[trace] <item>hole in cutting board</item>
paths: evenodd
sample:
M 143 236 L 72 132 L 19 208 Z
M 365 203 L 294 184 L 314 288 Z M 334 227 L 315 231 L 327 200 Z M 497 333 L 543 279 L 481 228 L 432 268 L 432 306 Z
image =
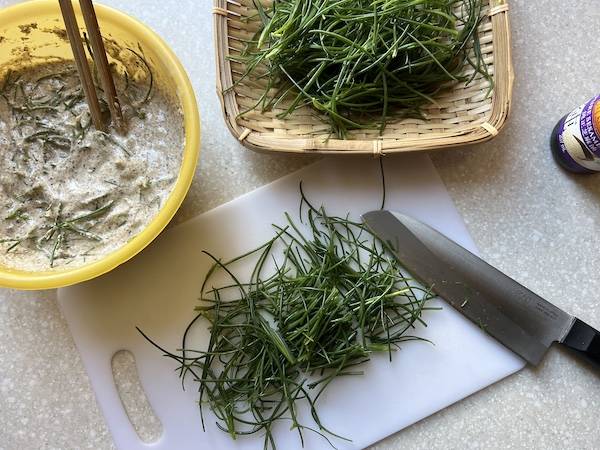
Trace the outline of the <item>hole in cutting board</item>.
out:
M 149 444 L 157 441 L 163 433 L 163 428 L 161 423 L 154 412 L 141 385 L 134 355 L 130 351 L 122 350 L 114 354 L 112 361 L 112 370 L 114 382 L 118 392 L 119 396 L 127 414 L 139 438 L 145 443 Z

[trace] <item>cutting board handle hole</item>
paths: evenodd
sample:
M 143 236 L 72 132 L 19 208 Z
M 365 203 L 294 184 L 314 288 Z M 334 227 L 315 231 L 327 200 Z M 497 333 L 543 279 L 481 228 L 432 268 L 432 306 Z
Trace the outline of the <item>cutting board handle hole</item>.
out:
M 163 429 L 162 424 L 151 407 L 140 381 L 134 355 L 129 350 L 120 350 L 113 355 L 112 362 L 112 371 L 114 382 L 120 398 L 128 417 L 140 440 L 147 444 L 153 443 L 159 440 L 163 433 Z

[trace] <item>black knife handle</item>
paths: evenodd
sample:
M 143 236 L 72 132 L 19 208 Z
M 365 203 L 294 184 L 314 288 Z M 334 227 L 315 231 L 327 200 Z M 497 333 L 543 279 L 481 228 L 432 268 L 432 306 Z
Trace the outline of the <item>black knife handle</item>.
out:
M 580 356 L 592 363 L 600 367 L 600 332 L 599 332 L 579 319 L 576 319 L 569 333 L 562 343 L 574 351 Z

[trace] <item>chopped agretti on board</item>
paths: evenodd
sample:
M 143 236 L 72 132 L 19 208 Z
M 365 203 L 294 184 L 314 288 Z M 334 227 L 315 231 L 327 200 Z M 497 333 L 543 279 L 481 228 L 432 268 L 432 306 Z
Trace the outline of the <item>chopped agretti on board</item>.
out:
M 391 360 L 402 343 L 422 339 L 413 331 L 418 324 L 424 325 L 422 313 L 430 308 L 431 292 L 420 287 L 404 274 L 398 262 L 386 249 L 386 245 L 377 239 L 361 224 L 345 218 L 328 215 L 324 208 L 314 208 L 302 193 L 301 211 L 302 225 L 296 222 L 286 213 L 286 226 L 274 226 L 274 236 L 261 247 L 226 262 L 206 252 L 215 263 L 204 278 L 198 314 L 185 330 L 180 351 L 171 353 L 150 340 L 154 345 L 179 364 L 179 373 L 183 380 L 190 379 L 199 383 L 201 412 L 207 404 L 217 418 L 217 426 L 235 438 L 256 433 L 264 437 L 264 449 L 276 449 L 274 430 L 279 423 L 296 431 L 302 444 L 305 433 L 318 433 L 329 442 L 332 437 L 345 439 L 329 429 L 318 413 L 319 398 L 336 377 L 361 375 L 373 353 L 386 353 Z M 209 344 L 203 347 L 193 336 L 195 329 L 208 325 L 210 330 Z M 254 267 L 249 277 L 236 273 L 236 264 L 250 260 Z M 297 414 L 302 402 L 309 408 L 313 424 L 302 423 Z

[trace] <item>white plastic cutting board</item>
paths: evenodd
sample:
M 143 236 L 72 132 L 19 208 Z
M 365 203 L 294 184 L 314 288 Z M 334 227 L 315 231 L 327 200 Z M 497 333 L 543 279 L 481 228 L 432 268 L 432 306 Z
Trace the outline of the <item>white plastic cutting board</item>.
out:
M 149 248 L 129 263 L 94 281 L 59 291 L 59 301 L 81 355 L 118 450 L 156 449 L 183 450 L 262 449 L 262 437 L 256 436 L 232 441 L 230 437 L 215 427 L 213 416 L 208 412 L 207 433 L 201 431 L 197 387 L 190 384 L 184 393 L 175 370 L 176 364 L 148 344 L 135 330 L 136 325 L 167 349 L 180 348 L 181 333 L 192 317 L 203 276 L 211 261 L 200 252 L 205 249 L 225 260 L 254 248 L 272 236 L 271 223 L 283 223 L 283 212 L 297 213 L 299 201 L 298 182 L 303 181 L 307 195 L 314 203 L 326 205 L 330 214 L 355 216 L 378 207 L 381 195 L 378 163 L 375 159 L 335 159 L 322 161 L 206 213 L 166 232 Z M 418 342 L 407 343 L 390 364 L 386 355 L 376 355 L 365 369 L 367 375 L 360 377 L 343 377 L 336 381 L 319 401 L 319 410 L 323 423 L 334 432 L 352 439 L 351 443 L 332 439 L 338 450 L 363 448 L 448 406 L 520 369 L 524 363 L 440 300 L 443 310 L 426 314 L 427 328 L 418 331 L 420 335 L 431 340 L 435 345 Z M 387 208 L 408 213 L 428 223 L 471 250 L 475 248 L 460 217 L 428 157 L 422 154 L 385 159 L 388 190 Z M 135 356 L 142 384 L 152 406 L 163 425 L 164 433 L 157 443 L 146 445 L 139 440 L 122 406 L 112 378 L 111 357 L 121 349 L 130 350 Z M 279 450 L 300 449 L 297 433 L 289 431 L 289 424 L 281 424 L 275 432 Z M 306 432 L 305 448 L 309 450 L 332 448 L 318 435 Z M 313 425 L 303 410 L 304 424 Z

